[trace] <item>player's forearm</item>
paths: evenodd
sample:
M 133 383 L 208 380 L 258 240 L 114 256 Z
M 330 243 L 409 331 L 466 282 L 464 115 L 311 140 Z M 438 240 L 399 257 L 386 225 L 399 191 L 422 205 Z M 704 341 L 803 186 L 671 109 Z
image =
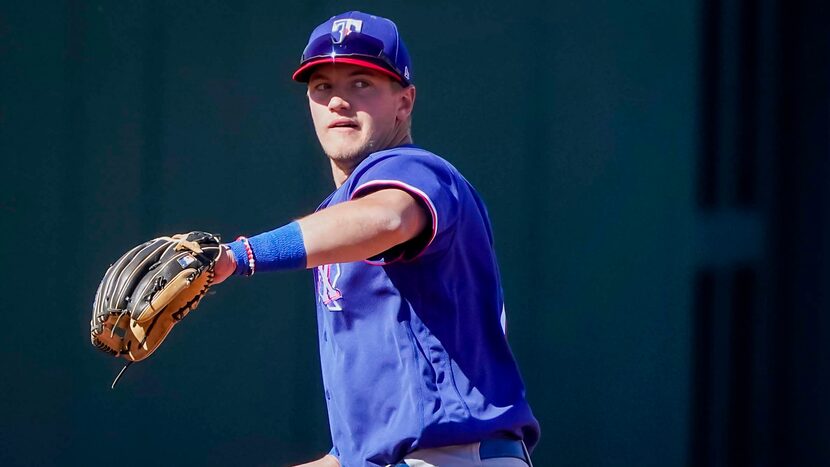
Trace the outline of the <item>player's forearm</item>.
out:
M 383 190 L 360 199 L 336 205 L 299 220 L 307 255 L 307 267 L 343 262 L 359 261 L 376 255 L 412 238 L 422 230 L 426 223 L 426 216 L 418 205 L 407 193 L 397 190 Z
M 284 270 L 315 267 L 324 264 L 359 261 L 369 258 L 411 239 L 425 228 L 429 219 L 424 209 L 408 193 L 398 189 L 384 189 L 358 199 L 332 206 L 275 230 L 258 235 L 249 239 L 243 238 L 223 247 L 224 251 L 216 265 L 214 283 L 220 283 L 233 274 L 252 274 L 257 271 Z

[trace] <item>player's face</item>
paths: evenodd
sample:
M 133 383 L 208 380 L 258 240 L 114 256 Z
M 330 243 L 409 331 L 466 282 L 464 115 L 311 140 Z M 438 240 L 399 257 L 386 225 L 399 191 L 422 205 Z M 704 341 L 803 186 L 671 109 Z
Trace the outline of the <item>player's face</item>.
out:
M 353 167 L 370 153 L 400 144 L 409 133 L 404 123 L 409 116 L 414 100 L 414 89 L 403 88 L 384 74 L 354 65 L 338 64 L 327 64 L 317 67 L 311 76 L 308 85 L 309 104 L 316 133 L 324 151 L 334 162 Z

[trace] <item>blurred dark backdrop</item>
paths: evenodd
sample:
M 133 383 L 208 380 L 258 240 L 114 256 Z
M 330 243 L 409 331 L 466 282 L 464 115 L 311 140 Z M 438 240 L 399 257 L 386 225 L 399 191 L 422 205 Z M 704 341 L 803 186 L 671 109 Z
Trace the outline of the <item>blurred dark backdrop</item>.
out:
M 110 262 L 131 245 L 157 235 L 193 229 L 216 231 L 228 238 L 269 229 L 310 211 L 334 188 L 307 114 L 304 87 L 289 80 L 311 28 L 333 14 L 356 8 L 396 19 L 412 53 L 418 94 L 414 140 L 451 160 L 481 191 L 493 219 L 508 305 L 511 340 L 544 434 L 535 456 L 537 466 L 830 466 L 829 260 L 830 256 L 828 3 L 797 0 L 439 2 L 99 1 L 25 2 L 4 0 L 0 9 L 0 121 L 3 337 L 0 358 L 0 465 L 284 465 L 320 456 L 330 447 L 319 373 L 311 281 L 309 273 L 275 274 L 228 282 L 175 332 L 155 357 L 131 368 L 116 391 L 108 388 L 119 364 L 88 345 L 89 309 L 98 280 Z

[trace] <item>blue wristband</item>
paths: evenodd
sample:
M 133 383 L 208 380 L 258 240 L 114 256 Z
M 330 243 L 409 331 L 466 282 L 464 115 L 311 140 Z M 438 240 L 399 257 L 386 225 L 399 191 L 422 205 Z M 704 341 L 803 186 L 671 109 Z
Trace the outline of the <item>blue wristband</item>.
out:
M 248 239 L 249 244 L 253 252 L 256 272 L 301 269 L 306 268 L 306 253 L 302 233 L 299 225 L 296 221 L 277 229 L 257 235 Z M 236 267 L 235 274 L 242 275 L 248 275 L 250 271 L 247 252 L 242 241 L 238 240 L 228 244 L 236 259 Z

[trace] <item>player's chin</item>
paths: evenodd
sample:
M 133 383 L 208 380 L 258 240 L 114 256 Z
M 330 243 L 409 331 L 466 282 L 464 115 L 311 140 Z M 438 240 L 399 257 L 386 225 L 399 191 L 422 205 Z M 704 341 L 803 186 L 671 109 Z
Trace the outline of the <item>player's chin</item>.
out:
M 327 150 L 326 153 L 329 158 L 334 161 L 339 162 L 350 162 L 357 163 L 365 157 L 365 151 L 358 149 L 346 150 L 342 150 L 333 151 Z
M 355 157 L 364 152 L 366 146 L 360 138 L 343 138 L 333 141 L 328 141 L 324 146 L 325 152 L 330 158 L 340 160 L 347 160 Z

